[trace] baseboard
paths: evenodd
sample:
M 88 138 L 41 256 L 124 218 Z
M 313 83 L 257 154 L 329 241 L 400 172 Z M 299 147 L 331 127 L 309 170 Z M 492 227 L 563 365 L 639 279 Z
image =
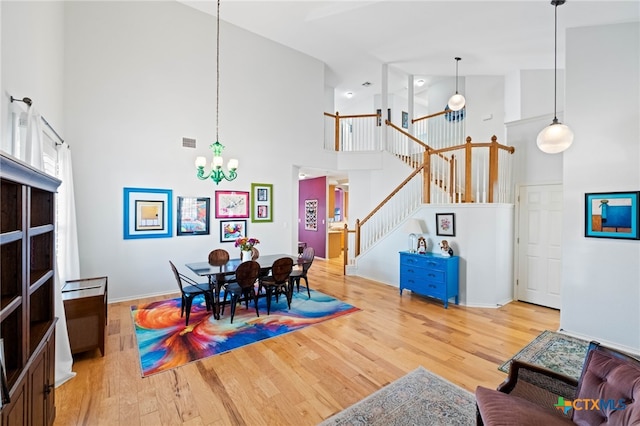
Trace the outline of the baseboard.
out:
M 638 348 L 634 348 L 623 345 L 603 339 L 596 338 L 592 336 L 588 336 L 583 334 L 569 331 L 561 329 L 558 329 L 557 332 L 588 341 L 598 341 L 601 345 L 624 352 L 636 357 L 640 357 L 640 351 Z

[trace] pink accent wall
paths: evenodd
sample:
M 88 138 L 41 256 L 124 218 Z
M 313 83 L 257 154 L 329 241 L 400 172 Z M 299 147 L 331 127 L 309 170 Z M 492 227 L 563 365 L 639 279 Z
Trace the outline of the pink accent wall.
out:
M 307 247 L 314 247 L 316 256 L 326 258 L 326 234 L 327 236 L 326 220 L 328 216 L 327 211 L 327 207 L 326 190 L 327 186 L 326 177 L 318 177 L 320 178 L 304 179 L 299 181 L 299 203 L 298 216 L 299 220 L 298 227 L 298 241 L 307 243 Z M 317 227 L 317 231 L 305 230 L 305 200 L 318 200 Z

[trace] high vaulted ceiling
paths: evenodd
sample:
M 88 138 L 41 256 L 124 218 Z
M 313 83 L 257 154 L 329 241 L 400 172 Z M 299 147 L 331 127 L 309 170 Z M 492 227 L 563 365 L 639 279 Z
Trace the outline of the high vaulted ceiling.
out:
M 335 88 L 335 108 L 340 111 L 348 100 L 344 94 L 352 91 L 354 100 L 381 93 L 382 65 L 389 64 L 388 92 L 407 96 L 408 75 L 425 80 L 425 85 L 415 90 L 416 95 L 441 78 L 455 76 L 455 57 L 460 56 L 459 75 L 503 75 L 519 70 L 554 69 L 554 7 L 549 0 L 504 0 L 500 1 L 462 0 L 430 1 L 425 0 L 405 1 L 400 0 L 316 1 L 222 0 L 220 15 L 222 20 L 309 55 L 325 63 L 327 67 L 326 85 Z M 558 8 L 558 68 L 564 69 L 565 30 L 569 28 L 640 21 L 640 0 L 569 0 Z M 183 3 L 215 16 L 218 2 L 206 0 L 177 0 Z M 302 168 L 307 177 L 327 175 L 333 179 L 344 179 L 343 175 L 328 171 Z M 371 86 L 363 87 L 363 82 L 370 82 Z
M 442 76 L 455 76 L 455 56 L 463 57 L 459 64 L 459 75 L 503 75 L 516 70 L 554 69 L 554 6 L 547 0 L 459 1 L 423 1 L 380 0 L 376 1 L 263 1 L 221 0 L 221 19 L 316 58 L 327 64 L 327 85 L 336 88 L 336 103 L 345 92 L 352 92 L 354 96 L 381 92 L 382 64 L 389 64 L 389 93 L 406 93 L 407 75 L 413 75 L 426 80 L 426 85 Z M 558 68 L 564 68 L 565 28 L 640 21 L 640 0 L 611 1 L 569 0 L 558 8 Z M 216 1 L 186 0 L 182 2 L 212 15 L 216 15 Z M 366 81 L 373 83 L 368 88 L 361 85 Z

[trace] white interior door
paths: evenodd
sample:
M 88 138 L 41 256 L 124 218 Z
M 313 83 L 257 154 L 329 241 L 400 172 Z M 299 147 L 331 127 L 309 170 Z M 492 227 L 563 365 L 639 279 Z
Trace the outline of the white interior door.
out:
M 518 251 L 518 271 L 516 297 L 519 300 L 559 309 L 561 301 L 561 262 L 562 184 L 555 185 L 544 185 L 524 186 L 520 187 L 519 202 Z

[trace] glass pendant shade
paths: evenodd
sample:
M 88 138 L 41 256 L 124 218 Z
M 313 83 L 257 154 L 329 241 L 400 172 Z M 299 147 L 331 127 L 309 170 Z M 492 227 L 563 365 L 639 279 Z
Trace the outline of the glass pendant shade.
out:
M 458 111 L 462 109 L 465 105 L 466 101 L 464 97 L 460 93 L 456 93 L 449 99 L 448 104 L 449 109 L 453 111 Z
M 572 130 L 567 126 L 558 122 L 556 119 L 554 122 L 545 128 L 538 134 L 536 142 L 539 149 L 546 153 L 552 154 L 559 153 L 567 149 L 572 144 L 574 137 Z
M 551 124 L 539 132 L 536 141 L 538 147 L 542 152 L 550 154 L 560 153 L 569 148 L 573 141 L 574 135 L 571 129 L 566 125 L 559 122 L 556 115 L 557 91 L 557 6 L 565 4 L 566 0 L 552 0 L 551 3 L 554 7 L 554 118 Z
M 460 57 L 455 57 L 456 65 L 456 81 L 455 79 L 456 87 L 455 94 L 452 96 L 450 98 L 447 105 L 450 110 L 454 111 L 458 111 L 462 109 L 465 105 L 466 101 L 463 95 L 458 93 L 458 64 L 461 59 Z

